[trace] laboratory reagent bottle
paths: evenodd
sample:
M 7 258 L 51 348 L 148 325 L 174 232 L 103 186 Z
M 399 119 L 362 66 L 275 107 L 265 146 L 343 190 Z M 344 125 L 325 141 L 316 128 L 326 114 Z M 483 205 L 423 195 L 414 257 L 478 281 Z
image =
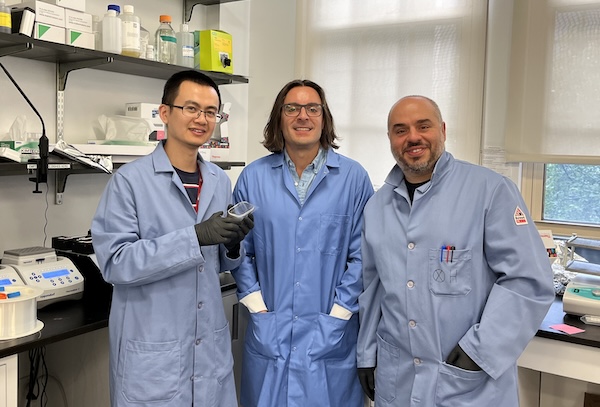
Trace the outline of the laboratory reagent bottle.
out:
M 94 37 L 94 49 L 99 51 L 103 50 L 102 43 L 102 30 L 101 32 L 102 25 L 102 21 L 101 17 L 97 15 L 93 15 L 92 18 L 92 29 Z
M 134 14 L 134 5 L 123 5 L 123 12 L 120 16 L 122 23 L 122 55 L 138 58 L 140 57 L 140 18 Z
M 110 5 L 109 4 L 107 12 L 102 20 L 102 51 L 121 54 L 122 48 L 122 21 L 117 17 L 119 10 L 117 10 L 120 6 Z
M 0 0 L 0 32 L 10 34 L 12 25 L 11 18 L 11 8 L 5 4 L 5 0 Z
M 167 15 L 160 15 L 160 24 L 156 32 L 155 39 L 155 49 L 156 61 L 171 64 L 176 64 L 177 44 L 176 36 L 171 24 L 171 16 Z
M 184 23 L 180 26 L 180 31 L 176 34 L 177 44 L 177 64 L 185 67 L 194 68 L 194 35 L 189 32 L 189 28 L 188 24 Z
M 147 47 L 150 43 L 150 35 L 148 31 L 140 24 L 140 58 L 146 58 L 147 48 Z

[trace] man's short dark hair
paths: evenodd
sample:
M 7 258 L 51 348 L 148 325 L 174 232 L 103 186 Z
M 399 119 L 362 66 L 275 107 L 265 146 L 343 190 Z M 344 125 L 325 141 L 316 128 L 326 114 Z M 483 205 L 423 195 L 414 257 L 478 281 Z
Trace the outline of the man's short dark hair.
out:
M 181 83 L 185 81 L 190 81 L 205 86 L 209 86 L 215 89 L 217 93 L 219 101 L 219 108 L 221 104 L 221 97 L 219 89 L 216 83 L 208 76 L 196 70 L 184 70 L 174 74 L 169 78 L 165 84 L 161 103 L 167 105 L 172 105 L 177 97 Z

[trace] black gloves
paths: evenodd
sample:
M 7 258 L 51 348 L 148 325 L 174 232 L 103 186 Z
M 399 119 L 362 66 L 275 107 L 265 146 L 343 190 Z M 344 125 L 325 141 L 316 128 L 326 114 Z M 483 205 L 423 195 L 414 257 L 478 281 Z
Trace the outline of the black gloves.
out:
M 364 392 L 370 400 L 374 401 L 375 389 L 375 379 L 374 375 L 375 367 L 371 367 L 369 368 L 358 368 L 358 375 L 360 383 Z
M 464 350 L 457 344 L 451 352 L 447 358 L 446 363 L 460 368 L 464 370 L 477 371 L 483 370 L 464 352 Z
M 222 216 L 223 212 L 215 213 L 207 220 L 195 225 L 195 230 L 200 246 L 206 246 L 220 244 L 224 244 L 228 251 L 228 256 L 232 258 L 239 256 L 239 251 L 240 243 L 246 235 L 254 226 L 253 218 L 251 215 L 242 219 L 233 217 L 229 215 L 225 217 Z M 230 253 L 235 256 L 229 256 Z

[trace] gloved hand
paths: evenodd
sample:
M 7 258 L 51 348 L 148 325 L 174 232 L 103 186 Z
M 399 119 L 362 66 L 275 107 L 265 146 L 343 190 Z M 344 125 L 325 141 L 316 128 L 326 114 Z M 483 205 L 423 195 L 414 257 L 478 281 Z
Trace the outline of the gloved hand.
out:
M 446 363 L 460 368 L 466 370 L 474 371 L 478 371 L 482 370 L 464 351 L 461 347 L 457 344 L 451 352 L 447 358 Z
M 235 237 L 229 242 L 224 244 L 228 251 L 226 255 L 230 258 L 237 258 L 239 255 L 240 246 L 241 242 L 249 232 L 254 226 L 254 219 L 252 214 L 251 214 L 241 219 L 232 217 L 230 214 L 228 217 L 234 218 L 236 222 L 239 222 L 239 229 L 236 237 Z M 233 205 L 229 205 L 230 208 Z
M 375 379 L 374 375 L 375 367 L 370 367 L 368 368 L 358 368 L 358 375 L 360 383 L 364 392 L 371 401 L 374 401 L 375 389 Z
M 207 220 L 195 225 L 195 229 L 198 241 L 201 246 L 206 246 L 220 244 L 228 245 L 235 240 L 239 243 L 240 225 L 240 219 L 237 219 L 231 216 L 224 217 L 222 216 L 223 212 L 221 211 L 215 213 Z

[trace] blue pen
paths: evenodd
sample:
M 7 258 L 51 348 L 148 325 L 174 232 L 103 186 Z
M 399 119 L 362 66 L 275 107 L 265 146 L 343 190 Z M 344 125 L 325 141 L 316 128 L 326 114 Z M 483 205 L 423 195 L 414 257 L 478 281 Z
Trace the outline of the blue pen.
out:
M 444 251 L 446 248 L 446 246 L 442 246 L 441 249 L 440 262 L 443 262 L 444 252 Z

